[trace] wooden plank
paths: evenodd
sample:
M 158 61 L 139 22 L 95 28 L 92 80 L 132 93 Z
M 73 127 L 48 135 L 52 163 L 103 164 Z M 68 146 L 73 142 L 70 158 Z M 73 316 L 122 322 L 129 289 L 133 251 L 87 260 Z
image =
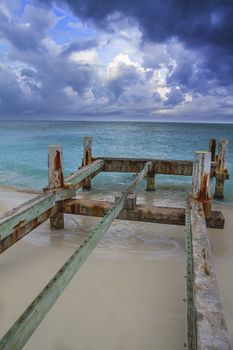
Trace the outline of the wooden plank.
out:
M 3 214 L 0 218 L 0 240 L 4 239 L 10 234 L 20 229 L 29 223 L 37 217 L 41 215 L 47 211 L 51 208 L 54 207 L 57 201 L 65 200 L 71 198 L 76 194 L 76 190 L 58 189 L 58 191 L 49 191 L 41 195 L 39 195 L 34 198 Z
M 191 221 L 192 245 L 194 280 L 194 304 L 196 316 L 197 350 L 212 349 L 231 349 L 222 305 L 219 294 L 210 243 L 207 232 L 203 207 L 202 203 L 191 198 L 190 199 Z
M 156 223 L 178 225 L 185 225 L 185 209 L 183 208 L 168 207 L 150 206 L 137 205 L 132 209 L 123 209 L 116 219 L 125 220 L 147 222 Z M 62 210 L 65 214 L 70 214 L 99 217 L 103 217 L 107 212 L 113 205 L 114 203 L 107 201 L 102 201 L 83 199 L 72 199 L 63 202 Z M 223 214 L 219 211 L 212 211 L 210 217 L 207 221 L 207 227 L 212 228 L 223 229 L 225 221 Z
M 81 168 L 77 171 L 66 177 L 65 178 L 65 183 L 71 183 L 70 189 L 71 188 L 76 188 L 76 189 L 82 186 L 82 181 L 89 176 L 90 176 L 95 173 L 96 176 L 97 174 L 97 173 L 101 172 L 104 166 L 104 161 L 101 159 L 99 159 L 94 161 L 90 164 Z
M 162 174 L 181 175 L 185 175 L 192 176 L 192 161 L 170 160 L 151 159 L 137 158 L 125 158 L 105 157 L 101 157 L 104 161 L 104 167 L 103 171 L 110 172 L 130 172 L 135 173 L 139 172 L 148 161 L 152 161 L 152 166 L 151 173 Z M 99 159 L 98 157 L 93 159 Z
M 189 160 L 168 160 L 158 159 L 136 158 L 129 158 L 107 157 L 96 157 L 92 160 L 97 160 L 101 159 L 104 160 L 104 164 L 103 171 L 108 172 L 124 172 L 137 173 L 141 170 L 147 161 L 152 161 L 152 172 L 150 173 L 158 174 L 177 175 L 192 176 L 193 161 Z M 214 176 L 215 170 L 217 163 L 215 162 L 211 162 L 211 177 Z
M 14 244 L 25 236 L 42 223 L 46 221 L 50 216 L 53 212 L 55 207 L 52 207 L 46 211 L 42 214 L 28 222 L 26 224 L 10 234 L 10 235 L 0 241 L 0 254 L 4 251 L 11 247 Z
M 186 274 L 185 279 L 186 277 L 186 342 L 185 347 L 189 350 L 197 350 L 196 341 L 197 341 L 196 328 L 196 313 L 194 299 L 194 277 L 193 260 L 192 239 L 191 220 L 191 216 L 189 196 L 187 196 L 186 204 L 185 223 L 185 241 L 186 263 Z
M 55 205 L 56 201 L 56 194 L 52 192 L 46 193 L 38 196 L 7 212 L 0 217 L 0 238 L 1 240 L 5 238 L 10 234 L 15 231 L 21 228 L 31 221 L 51 208 Z
M 144 177 L 148 171 L 149 163 L 147 163 L 143 169 L 133 182 L 112 207 L 91 232 L 88 238 L 73 254 L 34 300 L 20 317 L 4 336 L 0 341 L 0 350 L 16 349 L 14 350 L 22 349 L 28 340 L 60 295 L 91 252 L 95 247 L 101 238 L 108 229 L 115 218 L 117 217 L 124 206 L 124 202 L 128 194 L 133 192 L 137 186 Z

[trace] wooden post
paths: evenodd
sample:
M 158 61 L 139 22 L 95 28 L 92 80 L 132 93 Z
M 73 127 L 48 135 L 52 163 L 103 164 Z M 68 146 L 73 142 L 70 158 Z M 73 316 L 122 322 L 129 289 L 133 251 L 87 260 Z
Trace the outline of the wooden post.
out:
M 211 152 L 195 152 L 194 155 L 193 167 L 192 186 L 192 198 L 202 202 L 205 215 L 206 219 L 210 218 L 211 209 L 211 205 L 210 184 L 210 180 L 211 158 Z
M 211 138 L 209 142 L 209 152 L 211 152 L 211 161 L 216 161 L 216 139 Z
M 85 166 L 90 164 L 91 162 L 92 164 L 92 138 L 90 137 L 84 137 L 84 150 L 83 165 Z M 90 177 L 86 179 L 85 179 L 83 183 L 83 189 L 87 190 L 91 189 L 91 179 Z
M 219 199 L 223 199 L 224 197 L 224 187 L 225 179 L 229 179 L 228 168 L 227 160 L 228 156 L 228 140 L 221 140 L 218 147 L 218 152 L 217 167 L 215 171 L 215 176 L 216 180 L 215 185 L 215 189 L 214 198 Z
M 223 140 L 220 141 L 218 148 L 218 160 L 217 171 L 220 172 L 227 172 L 228 166 L 227 168 L 228 148 L 228 140 L 223 139 Z
M 62 164 L 62 147 L 59 145 L 49 145 L 48 148 L 48 186 L 50 190 L 53 189 L 58 189 L 64 187 L 64 182 Z M 61 206 L 61 202 L 58 201 L 56 204 L 57 209 L 55 213 L 50 216 L 50 228 L 53 229 L 60 229 L 64 228 L 64 215 L 60 210 Z
M 152 173 L 148 173 L 147 178 L 147 186 L 146 191 L 155 191 L 155 176 L 154 172 L 152 175 Z
M 146 191 L 155 191 L 155 174 L 154 167 L 155 166 L 151 165 L 147 174 L 147 186 Z
M 136 206 L 136 201 L 137 197 L 135 192 L 133 193 L 128 194 L 125 200 L 124 207 L 124 209 L 129 210 L 134 210 Z M 120 195 L 115 196 L 115 203 L 116 203 L 118 199 L 122 196 L 122 194 Z

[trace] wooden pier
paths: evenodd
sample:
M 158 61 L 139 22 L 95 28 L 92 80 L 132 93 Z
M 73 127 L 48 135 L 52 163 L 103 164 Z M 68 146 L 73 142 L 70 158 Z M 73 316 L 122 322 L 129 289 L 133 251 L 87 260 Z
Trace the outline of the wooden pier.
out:
M 80 215 L 103 217 L 90 233 L 88 237 L 58 271 L 55 275 L 3 337 L 0 341 L 0 349 L 22 349 L 32 334 L 97 244 L 115 219 L 140 221 L 178 225 L 185 225 L 186 253 L 187 261 L 186 290 L 186 338 L 185 345 L 189 350 L 214 349 L 230 349 L 228 334 L 222 306 L 218 291 L 211 250 L 206 227 L 222 229 L 224 225 L 224 219 L 223 214 L 212 210 L 212 201 L 210 191 L 210 178 L 214 176 L 216 180 L 214 198 L 223 199 L 224 195 L 224 183 L 229 177 L 227 165 L 227 152 L 228 144 L 227 140 L 221 140 L 218 147 L 218 152 L 216 156 L 216 140 L 212 139 L 209 144 L 209 150 L 205 152 L 194 152 L 194 161 L 128 158 L 92 157 L 92 140 L 89 136 L 84 138 L 84 147 L 83 166 L 67 177 L 63 177 L 62 156 L 62 149 L 60 145 L 49 145 L 48 150 L 48 187 L 44 188 L 44 193 L 4 214 L 0 219 L 0 253 L 5 251 L 40 224 L 49 219 L 51 230 L 59 229 L 64 227 L 64 213 Z M 186 207 L 182 208 L 150 206 L 137 205 L 136 187 L 146 178 L 147 182 L 146 191 L 156 191 L 155 178 L 156 174 L 192 176 L 192 192 L 187 195 Z M 126 190 L 115 197 L 112 202 L 108 201 L 96 201 L 77 198 L 77 189 L 91 190 L 91 179 L 101 172 L 128 172 L 137 174 L 130 186 Z

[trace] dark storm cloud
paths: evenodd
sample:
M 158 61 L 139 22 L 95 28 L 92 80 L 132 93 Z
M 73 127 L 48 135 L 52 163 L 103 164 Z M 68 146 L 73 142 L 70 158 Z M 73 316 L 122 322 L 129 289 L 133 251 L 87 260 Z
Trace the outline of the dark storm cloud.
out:
M 172 0 L 146 0 L 142 1 L 128 0 L 100 0 L 96 1 L 90 0 L 64 0 L 70 7 L 77 16 L 86 19 L 91 19 L 100 25 L 107 25 L 108 20 L 108 16 L 117 11 L 122 13 L 127 16 L 135 18 L 142 27 L 147 38 L 159 42 L 163 42 L 172 37 L 176 37 L 180 39 L 188 45 L 192 47 L 194 46 L 211 45 L 224 48 L 233 51 L 232 43 L 233 35 L 233 4 L 231 0 Z M 43 2 L 51 3 L 51 0 L 43 0 Z
M 193 67 L 188 67 L 188 64 L 184 64 L 180 71 L 170 78 L 175 84 L 175 77 L 178 83 L 188 84 L 188 88 L 196 88 L 201 75 L 210 81 L 216 79 L 220 85 L 225 85 L 232 84 L 233 74 L 233 0 L 146 0 L 142 1 L 128 0 L 100 0 L 96 1 L 90 0 L 60 0 L 60 2 L 66 2 L 76 15 L 80 18 L 91 20 L 96 24 L 107 29 L 108 29 L 111 22 L 111 15 L 117 12 L 137 20 L 144 34 L 144 40 L 149 40 L 159 43 L 169 42 L 174 37 L 188 48 L 196 50 L 202 58 L 202 62 L 198 74 L 192 71 Z M 44 3 L 52 3 L 52 0 L 43 0 Z

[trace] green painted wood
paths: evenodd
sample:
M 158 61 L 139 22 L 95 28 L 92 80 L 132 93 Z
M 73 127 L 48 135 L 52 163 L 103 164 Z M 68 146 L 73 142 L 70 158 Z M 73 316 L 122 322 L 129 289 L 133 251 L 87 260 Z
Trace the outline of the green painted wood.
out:
M 0 240 L 4 239 L 17 230 L 22 228 L 27 225 L 32 221 L 50 209 L 55 206 L 56 202 L 59 201 L 69 199 L 76 195 L 76 189 L 57 189 L 59 190 L 47 191 L 45 194 L 37 196 L 34 198 L 11 210 L 6 213 L 0 217 Z
M 104 165 L 104 161 L 101 159 L 97 160 L 96 160 L 90 164 L 81 168 L 77 171 L 70 175 L 64 178 L 66 183 L 71 183 L 74 185 L 79 184 L 86 178 L 96 172 L 102 170 Z
M 10 234 L 5 238 L 1 240 L 0 241 L 0 254 L 4 251 L 9 248 L 16 243 L 26 235 L 29 233 L 38 226 L 47 220 L 53 213 L 56 207 L 56 205 L 37 217 L 30 221 L 26 224 Z
M 56 201 L 57 203 L 57 201 L 61 201 L 69 199 L 76 196 L 76 189 L 58 189 L 53 193 L 55 193 Z
M 186 348 L 189 350 L 197 350 L 196 337 L 197 339 L 196 330 L 196 318 L 194 298 L 194 278 L 193 263 L 192 240 L 191 217 L 189 197 L 188 195 L 186 200 L 185 219 L 185 240 L 186 262 Z
M 190 212 L 191 222 L 192 244 L 193 274 L 193 295 L 196 319 L 196 330 L 197 340 L 196 338 L 197 349 L 224 349 L 229 350 L 231 349 L 229 336 L 225 319 L 223 307 L 218 289 L 218 285 L 214 265 L 214 261 L 210 242 L 207 230 L 203 206 L 200 202 L 191 197 L 190 198 Z
M 147 173 L 150 162 L 148 162 L 143 169 L 128 188 L 116 202 L 115 204 L 100 221 L 91 232 L 88 238 L 74 253 L 66 262 L 35 299 L 15 323 L 3 337 L 0 341 L 0 350 L 17 350 L 22 349 L 28 340 L 60 295 L 91 252 L 95 247 L 101 238 L 108 229 L 115 218 L 117 217 L 124 206 L 124 202 L 128 194 L 135 190 L 136 187 Z
M 22 227 L 35 218 L 42 214 L 55 205 L 56 201 L 56 194 L 52 192 L 40 195 L 9 211 L 0 217 L 0 239 L 4 239 L 6 237 L 14 231 Z

